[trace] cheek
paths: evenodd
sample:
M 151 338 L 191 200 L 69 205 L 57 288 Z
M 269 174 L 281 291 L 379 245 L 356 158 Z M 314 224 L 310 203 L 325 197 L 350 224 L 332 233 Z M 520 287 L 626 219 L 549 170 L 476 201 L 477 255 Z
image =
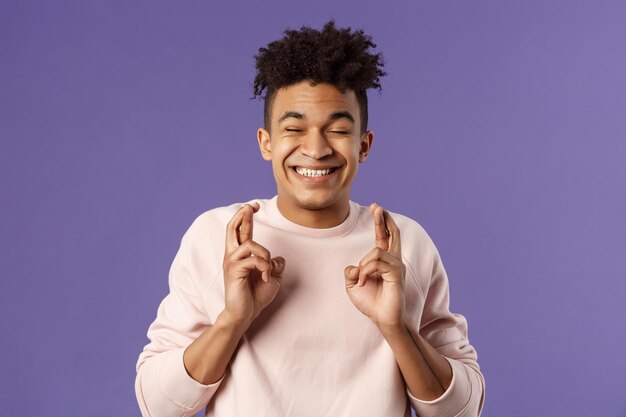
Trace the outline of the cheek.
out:
M 288 144 L 279 143 L 272 147 L 272 160 L 271 158 L 273 168 L 275 172 L 283 170 L 286 164 L 286 160 L 293 151 L 293 147 Z
M 280 174 L 283 170 L 284 165 L 283 164 L 281 160 L 273 159 L 272 160 L 272 169 L 275 174 Z
M 359 153 L 359 149 L 358 145 L 355 145 L 351 143 L 352 144 L 346 144 L 339 148 L 338 149 L 343 156 L 349 163 L 354 164 L 358 163 Z

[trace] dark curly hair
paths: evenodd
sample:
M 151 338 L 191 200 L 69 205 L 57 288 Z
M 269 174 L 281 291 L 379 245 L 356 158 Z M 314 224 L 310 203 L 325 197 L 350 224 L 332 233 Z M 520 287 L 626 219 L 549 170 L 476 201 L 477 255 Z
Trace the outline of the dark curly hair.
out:
M 334 20 L 329 20 L 320 31 L 304 25 L 299 31 L 286 29 L 282 39 L 270 43 L 265 47 L 259 48 L 259 54 L 255 55 L 257 74 L 254 81 L 254 92 L 253 99 L 262 94 L 263 90 L 267 89 L 264 99 L 264 119 L 265 129 L 270 130 L 271 120 L 270 110 L 276 90 L 306 80 L 310 81 L 312 85 L 320 83 L 334 84 L 343 94 L 347 88 L 354 91 L 360 108 L 361 134 L 367 130 L 367 97 L 366 90 L 373 87 L 382 90 L 379 78 L 388 74 L 383 71 L 384 64 L 382 53 L 370 54 L 367 49 L 377 47 L 370 36 L 364 34 L 363 29 L 351 33 L 351 28 L 336 28 Z

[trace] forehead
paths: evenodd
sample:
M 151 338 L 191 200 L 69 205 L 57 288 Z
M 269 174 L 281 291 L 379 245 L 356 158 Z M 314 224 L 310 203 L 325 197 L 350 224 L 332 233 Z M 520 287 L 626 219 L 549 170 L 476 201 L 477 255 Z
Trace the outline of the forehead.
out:
M 296 84 L 281 88 L 277 90 L 273 101 L 272 110 L 272 121 L 275 122 L 280 118 L 283 113 L 291 111 L 297 112 L 303 114 L 305 118 L 316 119 L 326 119 L 328 115 L 338 111 L 347 111 L 351 113 L 355 119 L 359 117 L 358 110 L 358 103 L 355 92 L 350 89 L 346 89 L 344 93 L 334 86 L 330 84 L 324 83 L 317 84 L 313 86 L 307 81 L 303 81 Z

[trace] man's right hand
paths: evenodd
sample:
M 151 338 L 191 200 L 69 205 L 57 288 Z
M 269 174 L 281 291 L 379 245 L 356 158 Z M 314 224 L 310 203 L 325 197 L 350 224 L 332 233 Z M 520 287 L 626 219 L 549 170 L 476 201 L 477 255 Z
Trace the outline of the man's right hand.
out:
M 260 206 L 256 202 L 252 204 L 244 204 L 236 213 L 227 225 L 224 260 L 223 264 L 225 293 L 225 307 L 224 312 L 233 323 L 246 329 L 265 307 L 273 301 L 280 287 L 281 274 L 285 266 L 285 259 L 281 257 L 271 258 L 270 252 L 264 247 L 253 241 L 253 214 L 259 210 Z
M 184 350 L 183 360 L 186 371 L 195 380 L 206 385 L 215 383 L 224 377 L 227 368 L 241 339 L 253 321 L 259 314 L 275 297 L 280 286 L 280 276 L 285 266 L 285 260 L 281 257 L 271 258 L 268 250 L 252 240 L 253 215 L 260 207 L 257 202 L 252 205 L 246 204 L 240 208 L 227 225 L 224 259 L 223 263 L 225 294 L 225 307 L 212 324 Z

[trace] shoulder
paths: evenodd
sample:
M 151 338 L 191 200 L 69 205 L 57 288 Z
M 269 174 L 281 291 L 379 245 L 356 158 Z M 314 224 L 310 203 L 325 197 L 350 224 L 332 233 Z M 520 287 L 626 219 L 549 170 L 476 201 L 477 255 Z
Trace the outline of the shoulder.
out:
M 422 295 L 427 294 L 430 285 L 433 269 L 439 256 L 438 251 L 430 235 L 418 221 L 406 215 L 389 211 L 389 212 L 400 231 L 402 252 L 402 258 L 408 268 L 409 276 L 411 276 Z
M 400 231 L 401 238 L 403 249 L 406 241 L 407 244 L 418 244 L 421 246 L 426 246 L 433 245 L 432 239 L 420 222 L 407 215 L 394 211 L 390 210 L 383 206 L 383 207 L 391 216 Z M 359 211 L 359 217 L 360 221 L 367 229 L 374 229 L 374 221 L 369 209 L 369 205 L 364 206 L 364 205 L 357 204 Z
M 418 250 L 423 254 L 434 255 L 436 248 L 431 237 L 421 223 L 414 219 L 406 215 L 396 212 L 388 211 L 391 216 L 398 227 L 400 231 L 402 246 L 405 249 L 413 251 Z
M 421 223 L 409 216 L 389 209 L 383 205 L 383 207 L 391 216 L 400 231 L 401 243 L 403 255 L 412 258 L 417 256 L 422 260 L 434 257 L 437 250 L 431 237 Z M 369 205 L 361 205 L 357 203 L 359 214 L 360 227 L 369 230 L 374 230 L 374 221 L 369 209 Z
M 420 239 L 430 238 L 424 227 L 416 220 L 406 215 L 393 211 L 387 210 L 400 230 L 401 234 L 403 231 L 416 238 L 422 238 Z
M 207 210 L 196 216 L 183 236 L 183 240 L 188 240 L 205 239 L 209 237 L 225 237 L 225 229 L 227 225 L 237 212 L 244 204 L 248 204 L 254 202 L 258 202 L 262 205 L 266 203 L 266 199 L 252 199 L 244 202 L 238 202 L 227 205 L 214 208 Z

